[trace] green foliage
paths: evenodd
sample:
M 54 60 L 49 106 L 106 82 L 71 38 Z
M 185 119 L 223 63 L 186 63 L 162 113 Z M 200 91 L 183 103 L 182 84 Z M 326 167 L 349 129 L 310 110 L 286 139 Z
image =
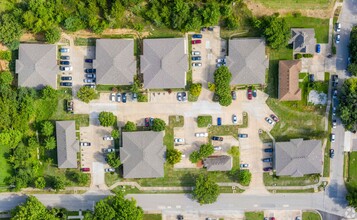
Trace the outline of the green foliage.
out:
M 214 83 L 208 82 L 208 89 L 213 92 L 215 92 L 215 84 Z
M 295 55 L 295 56 L 296 59 L 300 59 L 304 56 L 302 54 L 298 53 L 296 54 Z
M 251 179 L 252 175 L 249 170 L 241 170 L 239 173 L 239 181 L 242 185 L 247 186 L 250 184 Z
M 56 148 L 56 140 L 55 138 L 51 136 L 52 137 L 49 137 L 45 139 L 45 147 L 47 150 L 51 150 Z
M 346 80 L 342 87 L 342 94 L 340 97 L 339 112 L 341 120 L 345 127 L 345 129 L 352 131 L 356 131 L 357 129 L 357 110 L 356 106 L 357 96 L 357 78 L 351 78 L 347 80 Z
M 227 106 L 231 104 L 232 100 L 231 96 L 230 81 L 231 81 L 232 75 L 229 70 L 228 67 L 224 66 L 221 66 L 216 70 L 214 74 L 215 88 L 215 93 L 219 98 L 219 103 L 223 106 Z
M 112 112 L 100 112 L 98 120 L 99 118 L 100 125 L 101 125 L 105 127 L 113 126 L 116 121 L 116 118 Z
M 357 64 L 357 26 L 354 26 L 351 31 L 350 36 L 349 50 L 350 56 L 351 61 L 350 59 L 351 64 Z
M 196 163 L 201 159 L 200 155 L 198 151 L 194 151 L 190 154 L 189 159 L 192 163 Z
M 138 97 L 137 98 L 138 102 L 148 102 L 148 96 L 147 95 L 142 93 L 138 93 Z
M 157 132 L 165 130 L 166 126 L 166 124 L 164 120 L 157 118 L 156 117 L 153 121 L 153 123 L 152 130 Z
M 48 137 L 53 135 L 54 131 L 54 124 L 53 126 L 52 122 L 48 121 L 46 121 L 42 123 L 41 128 L 41 133 L 43 136 L 47 136 Z
M 52 188 L 56 190 L 57 191 L 64 189 L 65 189 L 66 183 L 65 179 L 61 176 L 52 176 L 51 178 Z
M 195 84 L 191 84 L 190 87 L 189 91 L 191 94 L 192 95 L 196 97 L 198 97 L 200 95 L 202 88 L 202 84 L 200 83 L 193 83 Z
M 212 116 L 198 116 L 197 119 L 197 126 L 200 127 L 206 127 L 211 124 L 212 124 Z
M 41 91 L 42 98 L 45 99 L 54 99 L 58 98 L 58 96 L 57 91 L 53 88 L 49 86 L 45 86 Z
M 96 203 L 94 210 L 93 220 L 103 220 L 122 219 L 139 220 L 143 219 L 143 211 L 141 207 L 136 206 L 136 201 L 133 199 L 126 199 L 122 193 L 118 193 L 114 196 L 109 196 L 103 199 Z
M 118 139 L 120 135 L 119 130 L 115 129 L 113 131 L 112 129 L 111 135 L 114 139 Z
M 0 18 L 0 41 L 12 50 L 18 48 L 20 38 L 22 34 L 22 29 L 21 24 L 19 21 L 13 14 L 9 13 L 3 13 Z
M 121 162 L 119 158 L 118 159 L 118 154 L 115 152 L 111 152 L 107 154 L 108 163 L 111 167 L 116 168 L 120 166 L 121 164 Z
M 69 170 L 68 175 L 70 178 L 72 180 L 77 183 L 81 185 L 85 185 L 88 184 L 88 183 L 90 179 L 88 174 L 79 172 L 77 171 L 70 171 Z
M 91 100 L 96 99 L 97 95 L 96 91 L 92 88 L 86 86 L 82 86 L 84 87 L 81 87 L 77 93 L 77 97 L 81 100 L 86 103 L 89 103 Z
M 4 60 L 9 61 L 12 59 L 12 55 L 11 51 L 0 51 L 0 59 Z
M 239 157 L 240 154 L 239 149 L 237 146 L 233 146 L 226 152 L 229 154 L 234 157 Z
M 313 56 L 313 54 L 303 54 L 303 57 L 306 58 L 312 58 Z
M 52 220 L 59 219 L 52 214 L 36 197 L 30 195 L 27 199 L 25 203 L 18 206 L 14 209 L 11 212 L 12 219 L 16 220 L 27 219 L 35 219 Z
M 35 180 L 35 184 L 34 182 L 36 188 L 40 189 L 44 189 L 46 185 L 46 181 L 45 181 L 44 177 L 39 177 Z
M 225 23 L 225 27 L 226 25 L 227 29 L 232 30 L 239 28 L 239 22 L 240 22 L 238 17 L 237 17 L 232 14 L 230 14 L 227 18 L 226 16 Z
M 64 23 L 64 27 L 66 30 L 74 32 L 85 28 L 86 26 L 85 22 L 78 16 L 76 15 L 72 15 L 65 19 Z
M 23 136 L 23 134 L 18 130 L 9 129 L 7 130 L 3 130 L 0 134 L 0 145 L 6 145 L 11 147 L 9 148 L 15 148 L 20 142 Z
M 357 76 L 357 63 L 351 63 L 348 67 L 348 73 L 349 71 L 352 75 Z
M 179 151 L 175 149 L 168 149 L 166 152 L 166 161 L 171 164 L 172 164 L 172 165 L 180 162 L 181 160 L 182 153 Z
M 137 127 L 135 123 L 130 121 L 127 121 L 127 122 L 123 128 L 125 131 L 136 131 L 137 129 Z
M 45 33 L 45 38 L 46 42 L 50 43 L 51 44 L 57 43 L 60 40 L 61 36 L 61 30 L 58 28 L 52 28 L 48 30 Z
M 200 146 L 200 148 L 199 153 L 201 158 L 205 158 L 213 154 L 214 152 L 214 148 L 212 144 L 208 143 L 206 144 L 204 144 Z
M 217 199 L 220 193 L 218 184 L 208 175 L 206 175 L 200 174 L 196 180 L 195 187 L 193 191 L 193 198 L 197 200 L 201 205 L 204 204 L 209 204 L 214 203 Z
M 13 74 L 12 76 L 11 72 L 7 71 L 3 72 L 0 72 L 0 84 L 4 84 L 11 85 L 13 80 Z
M 259 27 L 261 30 L 263 35 L 266 39 L 267 43 L 271 48 L 275 49 L 280 48 L 286 45 L 288 41 L 290 33 L 289 27 L 288 26 L 284 18 L 279 18 L 279 14 L 275 14 L 271 16 L 264 16 L 261 21 L 261 25 L 260 23 Z
M 357 188 L 355 187 L 349 187 L 348 189 L 348 193 L 346 197 L 346 199 L 348 202 L 349 206 L 351 206 L 355 208 L 357 208 Z

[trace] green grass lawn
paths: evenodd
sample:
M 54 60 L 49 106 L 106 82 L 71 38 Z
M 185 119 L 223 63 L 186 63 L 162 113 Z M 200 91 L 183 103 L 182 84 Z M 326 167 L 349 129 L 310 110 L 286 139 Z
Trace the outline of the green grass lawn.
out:
M 265 6 L 270 8 L 277 9 L 300 10 L 298 9 L 326 9 L 330 6 L 331 6 L 334 1 L 332 0 L 256 0 Z
M 166 126 L 164 140 L 163 138 L 163 142 L 167 149 L 173 149 L 174 147 L 174 127 L 183 127 L 184 125 L 184 117 L 182 116 L 169 116 L 169 124 L 170 125 Z
M 295 190 L 269 190 L 269 192 L 274 193 L 313 193 L 314 191 L 314 190 L 312 187 L 311 189 L 307 189 Z
M 321 220 L 321 219 L 320 215 L 314 212 L 303 212 L 302 217 L 303 220 Z
M 264 213 L 262 212 L 245 212 L 245 219 L 248 220 L 262 220 L 264 217 Z
M 280 176 L 280 177 L 273 175 L 269 175 L 269 173 L 264 173 L 263 176 L 264 184 L 267 186 L 300 186 L 311 185 L 317 183 L 319 179 L 317 175 L 306 175 L 302 177 L 298 177 Z
M 160 214 L 144 214 L 144 216 L 143 220 L 160 220 L 162 219 L 162 215 Z
M 325 177 L 329 177 L 330 171 L 330 156 L 329 151 L 331 147 L 331 143 L 330 138 L 327 138 L 326 142 L 327 141 L 324 154 L 324 159 L 323 176 Z M 331 126 L 332 120 L 332 113 L 330 110 L 329 115 L 328 132 L 328 134 L 330 134 L 332 129 L 332 124 Z
M 0 171 L 1 169 L 0 176 L 0 187 L 6 186 L 6 183 L 5 185 L 4 181 L 6 178 L 11 176 L 11 167 L 9 163 L 8 164 L 6 157 L 7 159 L 9 152 L 10 154 L 10 148 L 7 146 L 1 145 L 0 148 Z
M 348 171 L 347 185 L 348 184 L 350 186 L 357 187 L 357 152 L 353 152 L 349 153 Z
M 315 30 L 315 36 L 318 44 L 319 43 L 328 43 L 328 41 L 329 19 L 323 19 L 310 17 L 300 16 L 288 16 L 284 17 L 286 21 L 288 26 L 291 28 L 314 28 Z M 311 2 L 313 1 L 309 0 L 307 0 Z M 284 5 L 286 5 L 285 3 L 284 1 Z M 297 2 L 301 2 L 301 0 L 300 1 Z

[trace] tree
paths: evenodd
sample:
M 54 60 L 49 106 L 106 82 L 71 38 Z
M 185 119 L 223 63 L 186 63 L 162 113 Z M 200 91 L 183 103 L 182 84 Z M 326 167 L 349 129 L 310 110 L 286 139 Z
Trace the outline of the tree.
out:
M 27 199 L 26 202 L 18 206 L 14 209 L 11 212 L 12 219 L 16 220 L 27 219 L 33 220 L 36 219 L 51 220 L 60 219 L 53 216 L 50 212 L 36 197 L 30 195 Z
M 239 149 L 237 146 L 232 146 L 228 151 L 227 153 L 234 157 L 239 157 L 240 154 Z
M 22 34 L 22 29 L 21 25 L 19 21 L 13 14 L 9 13 L 2 13 L 1 17 L 0 18 L 0 41 L 7 46 L 12 50 L 18 48 L 20 38 Z
M 343 85 L 341 91 L 341 95 L 339 99 L 339 112 L 341 120 L 345 127 L 345 129 L 352 131 L 356 131 L 357 129 L 357 110 L 356 106 L 357 94 L 357 78 L 351 78 L 347 80 L 346 80 Z
M 157 131 L 157 132 L 165 130 L 166 126 L 166 124 L 164 120 L 157 118 L 156 117 L 153 121 L 152 131 L 153 129 L 153 131 Z
M 138 99 L 137 97 L 138 101 L 139 102 L 148 102 L 148 96 L 142 93 L 138 93 Z
M 74 32 L 85 28 L 86 26 L 82 19 L 78 16 L 76 15 L 72 15 L 67 18 L 66 19 L 64 23 L 64 28 L 68 30 L 69 31 Z
M 111 153 L 107 154 L 107 161 L 110 166 L 114 168 L 116 168 L 120 166 L 121 164 L 121 162 L 116 152 L 109 152 Z
M 166 161 L 171 164 L 172 164 L 172 165 L 177 163 L 181 161 L 181 159 L 182 153 L 179 151 L 175 149 L 168 149 L 166 152 Z
M 60 40 L 61 36 L 61 30 L 58 28 L 52 28 L 48 30 L 45 33 L 45 38 L 48 43 L 52 44 L 56 43 Z
M 218 184 L 214 182 L 214 181 L 210 176 L 206 175 L 200 174 L 196 180 L 195 187 L 193 191 L 193 198 L 197 200 L 201 205 L 204 204 L 209 204 L 214 203 L 217 199 L 220 193 Z
M 53 189 L 55 189 L 57 191 L 62 190 L 60 189 L 65 189 L 65 184 L 66 186 L 65 179 L 61 176 L 52 176 L 51 181 L 52 179 L 52 185 Z
M 141 207 L 136 206 L 136 202 L 133 198 L 131 199 L 126 199 L 123 194 L 123 193 L 118 192 L 115 196 L 109 196 L 103 199 L 96 203 L 94 210 L 93 220 L 103 220 L 122 219 L 139 220 L 143 219 L 143 211 Z
M 50 86 L 46 86 L 41 90 L 42 98 L 45 99 L 57 99 L 58 93 L 57 95 L 57 91 Z
M 194 151 L 190 154 L 189 159 L 192 163 L 196 163 L 201 159 L 200 155 L 198 151 Z
M 252 175 L 249 170 L 241 170 L 239 173 L 239 181 L 242 185 L 247 186 L 250 184 L 251 179 Z
M 125 131 L 136 131 L 137 129 L 137 127 L 135 123 L 130 121 L 127 121 L 127 122 L 123 128 Z
M 215 93 L 219 98 L 219 102 L 222 106 L 226 106 L 230 105 L 232 101 L 231 94 L 230 83 L 232 75 L 229 70 L 228 67 L 224 66 L 221 66 L 216 70 L 214 74 L 215 88 Z
M 229 106 L 232 102 L 232 96 L 230 94 L 226 94 L 224 95 L 219 97 L 219 104 L 222 106 Z
M 97 95 L 96 91 L 92 88 L 86 86 L 82 86 L 84 87 L 81 87 L 77 93 L 77 97 L 81 100 L 86 103 L 88 103 L 92 100 L 96 99 Z
M 68 174 L 71 179 L 75 182 L 81 185 L 85 185 L 88 184 L 88 183 L 90 179 L 88 174 L 79 172 L 77 171 L 69 171 L 69 173 Z
M 212 144 L 208 143 L 206 144 L 204 144 L 200 146 L 199 154 L 201 158 L 205 158 L 213 154 L 214 152 L 214 148 Z
M 276 49 L 286 45 L 289 38 L 290 32 L 290 30 L 284 18 L 279 18 L 279 14 L 275 14 L 271 16 L 264 16 L 262 19 L 261 29 L 263 33 L 263 35 L 266 39 L 267 43 L 271 48 Z
M 113 126 L 116 120 L 116 118 L 112 112 L 104 112 L 106 111 L 99 113 L 99 119 L 98 117 L 100 124 L 101 125 L 105 127 Z
M 352 75 L 357 76 L 357 63 L 351 63 L 348 67 L 348 73 L 349 71 Z
M 47 150 L 51 150 L 56 148 L 56 139 L 53 137 L 49 137 L 45 139 L 45 147 Z
M 113 131 L 112 129 L 111 135 L 114 139 L 118 139 L 120 135 L 119 130 L 115 129 Z
M 202 84 L 200 83 L 193 83 L 195 84 L 191 84 L 190 89 L 189 91 L 192 96 L 198 97 L 200 95 L 202 88 Z
M 36 188 L 40 189 L 44 189 L 46 185 L 46 181 L 45 181 L 44 177 L 38 177 L 35 182 L 35 184 L 34 182 Z
M 48 121 L 46 121 L 42 123 L 41 130 L 41 134 L 44 136 L 48 137 L 52 135 L 53 135 L 54 130 L 54 126 L 52 122 Z
M 12 76 L 11 72 L 7 71 L 3 72 L 0 72 L 0 84 L 4 84 L 11 85 L 13 80 L 13 74 Z
M 207 126 L 212 124 L 212 116 L 209 115 L 205 116 L 204 116 L 201 115 L 197 117 L 197 126 L 200 127 L 207 127 Z
M 346 196 L 346 200 L 348 201 L 349 206 L 356 208 L 357 208 L 357 188 L 353 187 L 354 186 L 349 186 L 348 188 L 347 186 L 348 192 Z

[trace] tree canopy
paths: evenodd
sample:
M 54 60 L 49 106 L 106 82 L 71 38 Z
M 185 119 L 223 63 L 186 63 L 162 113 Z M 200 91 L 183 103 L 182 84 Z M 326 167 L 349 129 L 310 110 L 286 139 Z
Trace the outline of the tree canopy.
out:
M 121 164 L 121 162 L 116 152 L 111 152 L 107 154 L 107 159 L 108 165 L 109 165 L 114 168 L 116 168 L 120 166 Z
M 202 84 L 200 83 L 193 83 L 195 84 L 191 84 L 190 87 L 189 91 L 192 96 L 198 97 L 200 95 L 202 88 Z
M 283 46 L 286 46 L 290 35 L 290 30 L 284 18 L 279 18 L 279 14 L 275 14 L 271 16 L 264 16 L 261 20 L 261 21 L 256 23 L 258 28 L 262 31 L 262 35 L 266 38 L 267 43 L 271 48 L 275 49 L 279 48 Z
M 352 131 L 356 131 L 357 129 L 357 78 L 351 78 L 347 80 L 346 80 L 343 85 L 341 91 L 341 95 L 339 101 L 340 101 L 339 108 L 339 112 L 341 120 L 345 127 L 345 129 Z
M 166 124 L 164 120 L 157 118 L 156 117 L 153 121 L 152 129 L 153 131 L 157 131 L 157 132 L 165 130 L 166 126 Z
M 59 219 L 52 214 L 37 198 L 33 196 L 29 196 L 24 204 L 18 206 L 14 209 L 11 212 L 12 217 L 11 219 L 17 220 L 26 219 L 33 220 L 37 219 L 50 220 L 54 220 Z
M 96 91 L 92 88 L 86 86 L 82 86 L 84 87 L 81 87 L 77 93 L 77 97 L 82 101 L 86 103 L 89 103 L 91 100 L 96 99 L 97 95 Z
M 137 127 L 135 123 L 130 121 L 127 121 L 127 122 L 123 128 L 125 131 L 136 131 L 137 129 Z
M 208 175 L 200 174 L 196 180 L 195 187 L 193 191 L 193 198 L 197 200 L 201 205 L 204 204 L 209 204 L 214 203 L 217 199 L 220 193 L 218 184 Z
M 352 75 L 357 76 L 357 26 L 354 26 L 351 31 L 350 36 L 349 50 L 350 56 L 350 62 L 348 68 L 348 70 Z
M 219 97 L 219 101 L 220 105 L 224 106 L 228 106 L 230 105 L 232 101 L 230 85 L 232 75 L 229 70 L 227 66 L 220 66 L 214 73 L 215 90 L 215 94 Z
M 203 144 L 201 145 L 199 150 L 198 151 L 194 151 L 191 153 L 189 158 L 192 163 L 195 163 L 202 159 L 207 157 L 213 154 L 214 152 L 214 148 L 212 144 L 208 143 L 207 144 Z
M 105 127 L 113 126 L 116 121 L 116 119 L 115 115 L 111 112 L 104 112 L 106 111 L 99 113 L 99 119 L 98 117 L 100 124 L 101 125 Z
M 179 151 L 175 149 L 168 149 L 166 152 L 166 161 L 171 164 L 172 164 L 172 165 L 180 162 L 181 160 L 182 153 Z

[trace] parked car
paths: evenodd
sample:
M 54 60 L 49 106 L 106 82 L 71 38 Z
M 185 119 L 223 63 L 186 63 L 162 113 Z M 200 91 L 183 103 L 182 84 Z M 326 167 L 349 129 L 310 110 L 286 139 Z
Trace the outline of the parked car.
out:
M 196 61 L 201 60 L 201 56 L 193 56 L 191 59 L 194 61 Z
M 93 63 L 93 59 L 85 59 L 85 62 L 88 63 Z
M 208 31 L 213 31 L 214 29 L 214 27 L 208 27 Z
M 337 123 L 336 119 L 333 119 L 332 122 L 332 127 L 335 128 L 336 128 Z
M 192 40 L 191 43 L 194 44 L 200 44 L 201 42 L 201 40 Z
M 149 124 L 151 128 L 153 126 L 154 118 L 150 117 L 149 120 Z
M 263 160 L 261 161 L 266 162 L 272 162 L 272 158 L 263 158 Z
M 146 118 L 144 119 L 145 127 L 149 127 L 150 125 L 149 118 Z
M 234 113 L 232 116 L 232 120 L 233 124 L 237 124 L 237 117 Z
M 114 102 L 115 101 L 115 97 L 116 97 L 115 93 L 111 93 L 110 98 L 110 100 Z
M 113 148 L 108 148 L 104 150 L 106 153 L 115 152 L 115 149 Z
M 332 81 L 334 82 L 338 82 L 338 75 L 332 75 Z
M 184 141 L 184 139 L 182 138 L 174 138 L 174 143 L 183 143 Z
M 243 164 L 240 164 L 240 168 L 248 168 L 249 166 L 249 164 L 245 164 L 247 163 Z
M 263 171 L 267 172 L 273 170 L 273 168 L 271 167 L 266 167 L 262 169 L 264 170 Z
M 330 158 L 333 158 L 334 156 L 334 149 L 330 149 L 329 154 L 330 154 Z
M 211 139 L 215 141 L 223 141 L 223 137 L 214 136 L 213 135 Z
M 94 89 L 96 88 L 95 84 L 85 84 L 84 86 Z
M 218 68 L 221 66 L 225 66 L 225 63 L 217 63 L 216 66 Z
M 198 132 L 200 133 L 195 133 L 195 137 L 208 137 L 208 133 L 206 132 Z
M 270 124 L 273 124 L 273 121 L 268 117 L 266 117 L 265 120 L 267 122 Z
M 178 101 L 182 101 L 182 96 L 181 92 L 178 92 L 177 95 L 177 99 Z
M 271 153 L 273 152 L 273 148 L 266 148 L 265 147 L 264 152 Z
M 332 98 L 337 98 L 338 91 L 336 90 L 338 89 L 333 89 L 332 92 Z
M 331 142 L 335 142 L 335 137 L 336 137 L 334 133 L 331 133 Z
M 111 136 L 105 136 L 104 135 L 103 140 L 110 140 L 111 141 L 115 139 Z
M 340 23 L 336 23 L 336 32 L 340 32 L 341 28 L 341 24 Z
M 192 38 L 202 38 L 202 34 L 194 34 L 193 33 Z
M 73 67 L 71 66 L 61 66 L 58 68 L 62 71 L 69 71 L 73 70 Z
M 91 143 L 89 142 L 80 142 L 80 144 L 79 142 L 80 146 L 91 146 Z
M 192 66 L 195 67 L 201 67 L 202 65 L 202 63 L 192 63 Z
M 116 100 L 117 102 L 121 102 L 121 95 L 122 94 L 118 93 L 116 95 Z
M 226 59 L 224 58 L 219 58 L 215 60 L 217 61 L 215 62 L 220 63 L 226 63 Z
M 340 34 L 337 34 L 335 40 L 336 45 L 337 44 L 340 43 L 340 37 L 341 39 Z
M 63 60 L 70 60 L 70 56 L 60 56 L 60 59 Z
M 82 82 L 87 83 L 95 83 L 96 81 L 94 78 L 92 79 L 87 78 L 82 80 L 84 81 Z
M 247 91 L 247 96 L 248 100 L 252 100 L 252 91 L 253 90 L 249 89 Z
M 187 101 L 187 96 L 186 92 L 182 92 L 182 101 Z
M 84 172 L 89 172 L 90 170 L 90 168 L 81 168 L 81 171 Z
M 309 74 L 309 82 L 314 82 L 314 74 Z
M 88 78 L 96 78 L 96 74 L 90 73 L 88 73 L 84 75 Z
M 232 91 L 231 93 L 232 97 L 232 100 L 236 100 L 237 96 L 236 95 L 236 91 Z
M 214 146 L 214 150 L 217 151 L 223 150 L 222 149 L 222 147 L 218 146 Z
M 318 44 L 316 46 L 316 53 L 320 53 L 321 51 L 321 46 L 322 45 Z
M 69 52 L 69 48 L 60 48 L 59 52 L 60 51 L 62 53 L 68 53 Z
M 222 123 L 222 121 L 221 117 L 218 117 L 217 120 L 217 124 L 219 127 Z
M 115 172 L 115 169 L 113 168 L 105 168 L 104 171 L 107 172 Z
M 70 65 L 70 62 L 68 61 L 60 61 L 60 65 Z
M 239 138 L 248 138 L 248 134 L 240 133 L 238 135 Z
M 61 80 L 65 81 L 69 81 L 73 79 L 72 78 L 71 76 L 63 76 L 62 75 Z
M 60 86 L 69 87 L 73 86 L 72 85 L 72 82 L 60 82 Z
M 85 69 L 85 73 L 96 73 L 96 69 Z
M 184 219 L 183 215 L 177 215 L 177 220 L 183 220 Z
M 279 119 L 276 115 L 272 114 L 270 116 L 275 122 L 279 122 Z
M 67 103 L 67 111 L 69 112 L 73 112 L 73 107 L 74 105 L 73 100 L 68 100 Z
M 200 51 L 192 51 L 192 55 L 200 55 Z
M 332 110 L 332 115 L 335 116 L 336 112 L 336 107 L 333 107 Z
M 125 103 L 126 103 L 127 99 L 126 98 L 126 93 L 122 93 L 122 102 Z
M 257 97 L 257 90 L 254 89 L 252 92 L 252 94 L 254 98 Z
M 132 100 L 136 100 L 137 98 L 137 93 L 132 93 Z

